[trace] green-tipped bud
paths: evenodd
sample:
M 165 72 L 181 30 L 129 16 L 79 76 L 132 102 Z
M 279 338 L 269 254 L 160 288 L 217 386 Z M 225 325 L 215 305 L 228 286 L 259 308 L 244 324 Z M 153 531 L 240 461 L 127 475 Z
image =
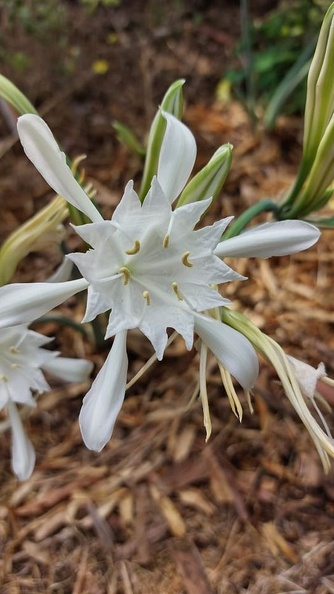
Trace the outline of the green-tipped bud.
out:
M 144 157 L 146 153 L 145 149 L 139 142 L 131 130 L 127 127 L 121 123 L 117 121 L 113 122 L 113 126 L 117 134 L 117 137 L 120 142 L 133 153 L 140 157 Z
M 332 3 L 324 18 L 313 59 L 310 68 L 308 77 L 305 115 L 303 149 L 303 156 L 296 181 L 280 209 L 280 218 L 287 218 L 300 217 L 307 213 L 320 208 L 324 204 L 323 195 L 326 188 L 323 183 L 330 184 L 333 179 L 333 170 L 330 164 L 333 158 L 330 144 L 333 136 L 334 92 L 334 79 L 333 75 L 334 55 L 334 3 Z M 329 150 L 329 155 L 325 156 L 325 150 Z M 325 158 L 326 166 L 320 162 Z M 308 179 L 312 176 L 312 181 Z M 318 177 L 318 182 L 314 181 Z
M 181 119 L 183 111 L 183 93 L 182 88 L 186 80 L 182 79 L 176 81 L 170 86 L 163 99 L 160 108 L 157 112 L 152 123 L 150 130 L 147 147 L 145 163 L 142 181 L 139 193 L 140 200 L 144 199 L 150 187 L 153 176 L 157 173 L 160 151 L 166 127 L 166 119 L 162 116 L 162 112 L 170 113 L 178 119 Z
M 19 263 L 28 253 L 44 249 L 52 243 L 60 244 L 64 235 L 64 231 L 61 223 L 68 215 L 68 211 L 65 200 L 58 196 L 46 206 L 12 233 L 5 241 L 0 249 L 0 286 L 8 283 L 12 278 Z
M 221 146 L 214 154 L 206 166 L 201 169 L 191 181 L 187 184 L 180 197 L 177 206 L 180 206 L 192 202 L 204 200 L 212 197 L 214 201 L 219 194 L 229 172 L 232 161 L 232 154 L 233 146 L 229 143 Z
M 327 204 L 333 194 L 333 190 L 327 187 L 332 184 L 334 177 L 334 116 L 332 116 L 318 147 L 317 151 L 306 181 L 290 210 L 290 217 L 304 217 L 310 213 L 318 210 Z
M 312 163 L 316 153 L 320 141 L 332 117 L 334 110 L 334 79 L 333 75 L 334 59 L 334 3 L 332 3 L 327 12 L 324 18 L 313 59 L 309 71 L 307 87 L 307 95 L 305 111 L 304 136 L 304 157 L 308 164 Z
M 38 113 L 31 103 L 21 91 L 8 79 L 4 76 L 0 74 L 0 97 L 6 101 L 21 115 L 29 113 L 36 114 Z

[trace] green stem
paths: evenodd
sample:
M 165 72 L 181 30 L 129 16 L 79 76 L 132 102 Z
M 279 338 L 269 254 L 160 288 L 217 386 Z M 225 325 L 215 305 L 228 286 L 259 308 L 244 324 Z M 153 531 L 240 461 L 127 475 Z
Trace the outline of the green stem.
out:
M 240 233 L 249 222 L 255 217 L 264 212 L 277 212 L 277 205 L 269 199 L 264 199 L 252 206 L 247 209 L 234 221 L 224 233 L 222 240 L 229 239 L 240 234 Z

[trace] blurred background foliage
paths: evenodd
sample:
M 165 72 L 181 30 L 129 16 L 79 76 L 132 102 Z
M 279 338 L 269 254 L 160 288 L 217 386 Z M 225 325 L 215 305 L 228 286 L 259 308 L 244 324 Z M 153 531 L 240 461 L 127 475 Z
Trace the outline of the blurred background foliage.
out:
M 234 51 L 236 66 L 228 70 L 220 82 L 217 89 L 218 97 L 225 96 L 231 91 L 243 103 L 254 122 L 263 117 L 267 128 L 273 127 L 277 116 L 282 112 L 289 114 L 300 114 L 304 110 L 306 91 L 306 78 L 321 24 L 329 2 L 321 0 L 291 0 L 279 2 L 276 8 L 268 13 L 262 18 L 251 19 L 248 0 L 240 0 L 241 22 L 241 37 Z
M 159 28 L 166 28 L 172 37 L 184 33 L 178 27 L 185 13 L 195 27 L 205 27 L 205 13 L 215 4 L 213 0 L 206 2 L 199 0 L 175 0 L 161 5 L 151 0 L 141 0 L 138 4 L 127 0 L 2 0 L 0 39 L 0 59 L 6 75 L 13 78 L 19 84 L 26 79 L 28 91 L 37 87 L 40 82 L 40 74 L 47 62 L 50 94 L 52 85 L 62 85 L 74 77 L 83 75 L 83 56 L 85 52 L 91 55 L 96 19 L 103 16 L 105 20 L 105 38 L 97 40 L 100 48 L 104 42 L 105 48 L 118 42 L 119 28 L 114 27 L 115 9 L 122 8 L 123 12 L 143 12 L 143 30 L 151 25 L 151 34 L 158 36 L 162 34 Z M 323 0 L 287 0 L 266 2 L 262 1 L 240 0 L 239 16 L 241 33 L 236 43 L 233 29 L 233 49 L 226 61 L 222 47 L 220 80 L 216 80 L 216 97 L 222 101 L 229 101 L 233 95 L 242 102 L 254 123 L 263 119 L 267 128 L 272 128 L 279 113 L 299 114 L 303 111 L 305 100 L 306 77 L 323 16 L 330 2 Z M 99 48 L 99 54 L 92 58 L 90 70 L 97 74 L 105 74 L 109 68 L 109 62 Z M 220 5 L 223 12 L 225 3 L 230 7 L 232 0 L 223 0 Z M 86 44 L 82 46 L 82 34 L 76 35 L 84 29 Z M 133 22 L 130 26 L 130 34 L 136 35 Z

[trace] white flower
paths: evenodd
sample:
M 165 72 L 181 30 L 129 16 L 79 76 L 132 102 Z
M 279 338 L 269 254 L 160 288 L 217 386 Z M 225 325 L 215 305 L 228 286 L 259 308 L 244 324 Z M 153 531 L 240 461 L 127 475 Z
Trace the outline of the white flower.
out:
M 100 450 L 109 438 L 124 397 L 127 362 L 125 344 L 127 330 L 138 328 L 148 337 L 155 349 L 158 360 L 162 358 L 167 340 L 167 328 L 173 328 L 183 336 L 188 350 L 192 347 L 195 330 L 224 367 L 233 374 L 246 391 L 251 388 L 257 377 L 258 363 L 254 350 L 243 336 L 201 312 L 230 303 L 217 292 L 216 285 L 243 278 L 221 261 L 220 256 L 236 252 L 242 255 L 270 255 L 293 252 L 311 246 L 320 234 L 314 227 L 302 222 L 287 222 L 272 224 L 270 233 L 255 231 L 248 238 L 235 238 L 221 242 L 221 236 L 231 218 L 226 218 L 209 227 L 194 231 L 195 226 L 211 203 L 210 199 L 197 203 L 191 202 L 172 211 L 171 204 L 178 196 L 188 180 L 196 155 L 195 141 L 190 131 L 172 115 L 165 114 L 167 126 L 161 149 L 157 174 L 143 203 L 139 199 L 130 181 L 111 221 L 105 221 L 75 180 L 47 125 L 38 116 L 26 115 L 19 118 L 18 128 L 21 141 L 28 156 L 55 191 L 93 220 L 91 224 L 75 227 L 76 232 L 93 248 L 82 254 L 72 254 L 68 256 L 79 268 L 83 278 L 74 281 L 25 285 L 18 284 L 0 288 L 0 327 L 32 321 L 77 292 L 88 289 L 87 309 L 83 321 L 92 321 L 99 313 L 111 310 L 105 338 L 116 336 L 115 343 L 105 364 L 84 401 L 80 422 L 84 441 L 89 448 Z M 303 232 L 294 235 L 297 228 Z M 94 412 L 94 406 L 102 409 Z
M 0 337 L 0 410 L 6 406 L 12 430 L 13 439 L 12 452 L 12 464 L 13 470 L 20 480 L 28 478 L 33 470 L 35 459 L 34 449 L 30 441 L 25 435 L 22 423 L 16 404 L 26 405 L 30 407 L 35 407 L 36 403 L 33 395 L 42 393 L 50 389 L 42 371 L 46 371 L 66 381 L 82 381 L 87 378 L 92 369 L 92 365 L 89 361 L 63 358 L 58 358 L 59 353 L 42 348 L 53 339 L 28 329 L 26 325 L 22 325 L 1 330 Z

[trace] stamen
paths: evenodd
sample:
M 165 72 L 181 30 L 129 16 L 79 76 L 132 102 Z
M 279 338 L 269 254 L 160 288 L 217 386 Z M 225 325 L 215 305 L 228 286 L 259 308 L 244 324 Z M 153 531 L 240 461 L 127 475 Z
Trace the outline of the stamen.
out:
M 182 263 L 187 267 L 191 267 L 194 265 L 188 260 L 190 253 L 189 251 L 188 251 L 184 253 L 182 257 Z
M 12 345 L 9 349 L 10 353 L 15 354 L 19 354 L 20 350 L 13 346 Z
M 167 233 L 164 237 L 163 242 L 163 246 L 166 250 L 168 248 L 169 244 L 170 235 L 168 234 Z
M 131 276 L 131 272 L 130 271 L 127 267 L 123 266 L 119 268 L 119 272 L 123 274 L 123 284 L 126 285 L 127 285 L 129 281 Z
M 2 374 L 0 376 L 0 381 L 8 382 L 8 380 L 7 376 L 6 376 Z
M 11 368 L 16 369 L 16 368 L 20 368 L 21 366 L 20 364 L 16 363 L 12 363 L 11 366 Z
M 173 290 L 177 297 L 179 301 L 182 301 L 183 299 L 183 297 L 179 290 L 178 286 L 176 282 L 173 282 L 172 285 Z
M 134 243 L 134 247 L 130 249 L 125 252 L 128 255 L 134 255 L 140 251 L 141 246 L 140 241 L 136 239 Z
M 150 305 L 151 303 L 150 299 L 150 295 L 149 291 L 145 290 L 143 293 L 143 297 L 144 297 L 147 303 L 147 305 Z

